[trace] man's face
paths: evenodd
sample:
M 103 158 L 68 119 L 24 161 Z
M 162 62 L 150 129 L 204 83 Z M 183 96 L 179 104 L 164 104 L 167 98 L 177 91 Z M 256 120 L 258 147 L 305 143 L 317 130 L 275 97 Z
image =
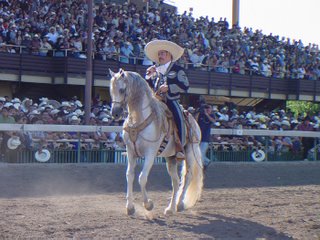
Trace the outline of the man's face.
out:
M 9 115 L 8 109 L 7 108 L 3 108 L 1 112 L 2 115 L 6 117 Z
M 171 55 L 168 51 L 162 50 L 161 49 L 158 53 L 158 56 L 160 65 L 166 64 L 167 63 L 172 60 L 172 56 Z
M 206 107 L 205 110 L 208 114 L 211 114 L 212 112 L 212 108 L 210 107 Z

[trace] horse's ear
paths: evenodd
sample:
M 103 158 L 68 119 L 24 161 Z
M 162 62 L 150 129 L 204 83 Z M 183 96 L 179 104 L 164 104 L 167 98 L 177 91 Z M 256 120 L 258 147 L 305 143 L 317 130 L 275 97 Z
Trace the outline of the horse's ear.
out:
M 121 67 L 119 70 L 120 75 L 121 75 L 122 77 L 125 72 Z
M 109 72 L 112 78 L 113 76 L 114 78 L 115 73 L 109 68 Z

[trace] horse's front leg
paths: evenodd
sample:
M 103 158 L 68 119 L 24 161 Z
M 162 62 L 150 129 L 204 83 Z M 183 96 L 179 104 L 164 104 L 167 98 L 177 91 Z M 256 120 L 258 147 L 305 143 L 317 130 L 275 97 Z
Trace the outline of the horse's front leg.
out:
M 179 185 L 179 177 L 177 169 L 177 162 L 174 156 L 166 159 L 167 169 L 172 181 L 172 196 L 169 204 L 164 213 L 167 215 L 167 214 L 171 214 L 176 211 L 177 191 L 178 193 Z
M 140 185 L 143 198 L 143 204 L 146 210 L 151 211 L 153 208 L 153 204 L 152 200 L 148 198 L 146 187 L 148 176 L 150 172 L 152 166 L 154 162 L 155 155 L 153 154 L 149 154 L 145 156 L 145 160 L 144 164 L 143 169 L 140 174 L 139 179 L 139 183 Z
M 127 211 L 127 214 L 130 215 L 134 214 L 135 211 L 133 199 L 133 186 L 134 178 L 136 163 L 136 159 L 131 152 L 127 148 L 127 156 L 128 160 L 126 176 L 127 180 L 127 197 L 126 195 L 127 201 L 126 207 Z

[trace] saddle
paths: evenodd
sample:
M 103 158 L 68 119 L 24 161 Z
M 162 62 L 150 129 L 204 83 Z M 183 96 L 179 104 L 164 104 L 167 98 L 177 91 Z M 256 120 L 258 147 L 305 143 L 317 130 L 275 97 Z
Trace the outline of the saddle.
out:
M 173 134 L 176 144 L 176 148 L 177 152 L 182 151 L 183 147 L 181 143 L 181 139 L 179 138 L 178 129 L 176 124 L 173 118 L 173 114 L 172 113 L 166 105 L 165 112 L 166 116 L 169 122 L 170 130 L 168 131 L 166 136 L 161 144 L 159 149 L 158 154 L 161 154 L 165 148 L 168 142 L 169 136 Z M 199 143 L 200 139 L 194 134 L 196 127 L 190 119 L 193 116 L 186 110 L 182 109 L 183 114 L 184 118 L 184 126 L 183 126 L 186 130 L 186 136 L 185 143 L 189 142 L 190 143 Z
M 187 139 L 187 141 L 191 143 L 200 143 L 201 139 L 197 136 L 196 137 L 195 130 L 196 132 L 196 127 L 193 121 L 190 121 L 190 118 L 193 118 L 193 115 L 188 111 L 184 109 L 183 112 L 184 117 L 187 130 L 187 135 L 186 133 Z
M 184 127 L 186 130 L 186 138 L 184 142 L 199 143 L 200 141 L 194 133 L 196 128 L 190 118 L 193 117 L 187 110 L 183 109 L 181 109 L 183 114 L 184 126 L 181 127 Z M 173 118 L 173 115 L 169 108 L 164 104 L 166 108 L 165 109 L 165 113 L 167 118 L 171 123 L 172 128 L 173 126 L 172 133 L 176 136 L 174 137 L 179 139 L 178 130 L 177 126 Z

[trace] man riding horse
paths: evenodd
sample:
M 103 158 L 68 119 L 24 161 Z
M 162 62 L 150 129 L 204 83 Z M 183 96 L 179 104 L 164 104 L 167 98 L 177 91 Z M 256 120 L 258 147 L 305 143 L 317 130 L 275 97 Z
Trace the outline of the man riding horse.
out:
M 189 82 L 186 74 L 183 68 L 175 63 L 184 53 L 184 49 L 175 43 L 165 40 L 153 40 L 146 45 L 144 50 L 147 57 L 151 60 L 156 63 L 156 65 L 149 67 L 146 72 L 146 79 L 149 85 L 167 106 L 172 113 L 178 130 L 178 135 L 175 140 L 177 153 L 176 156 L 177 159 L 184 159 L 185 157 L 183 147 L 185 145 L 186 137 L 186 130 L 185 128 L 183 112 L 180 105 L 180 93 L 186 93 L 189 88 Z

